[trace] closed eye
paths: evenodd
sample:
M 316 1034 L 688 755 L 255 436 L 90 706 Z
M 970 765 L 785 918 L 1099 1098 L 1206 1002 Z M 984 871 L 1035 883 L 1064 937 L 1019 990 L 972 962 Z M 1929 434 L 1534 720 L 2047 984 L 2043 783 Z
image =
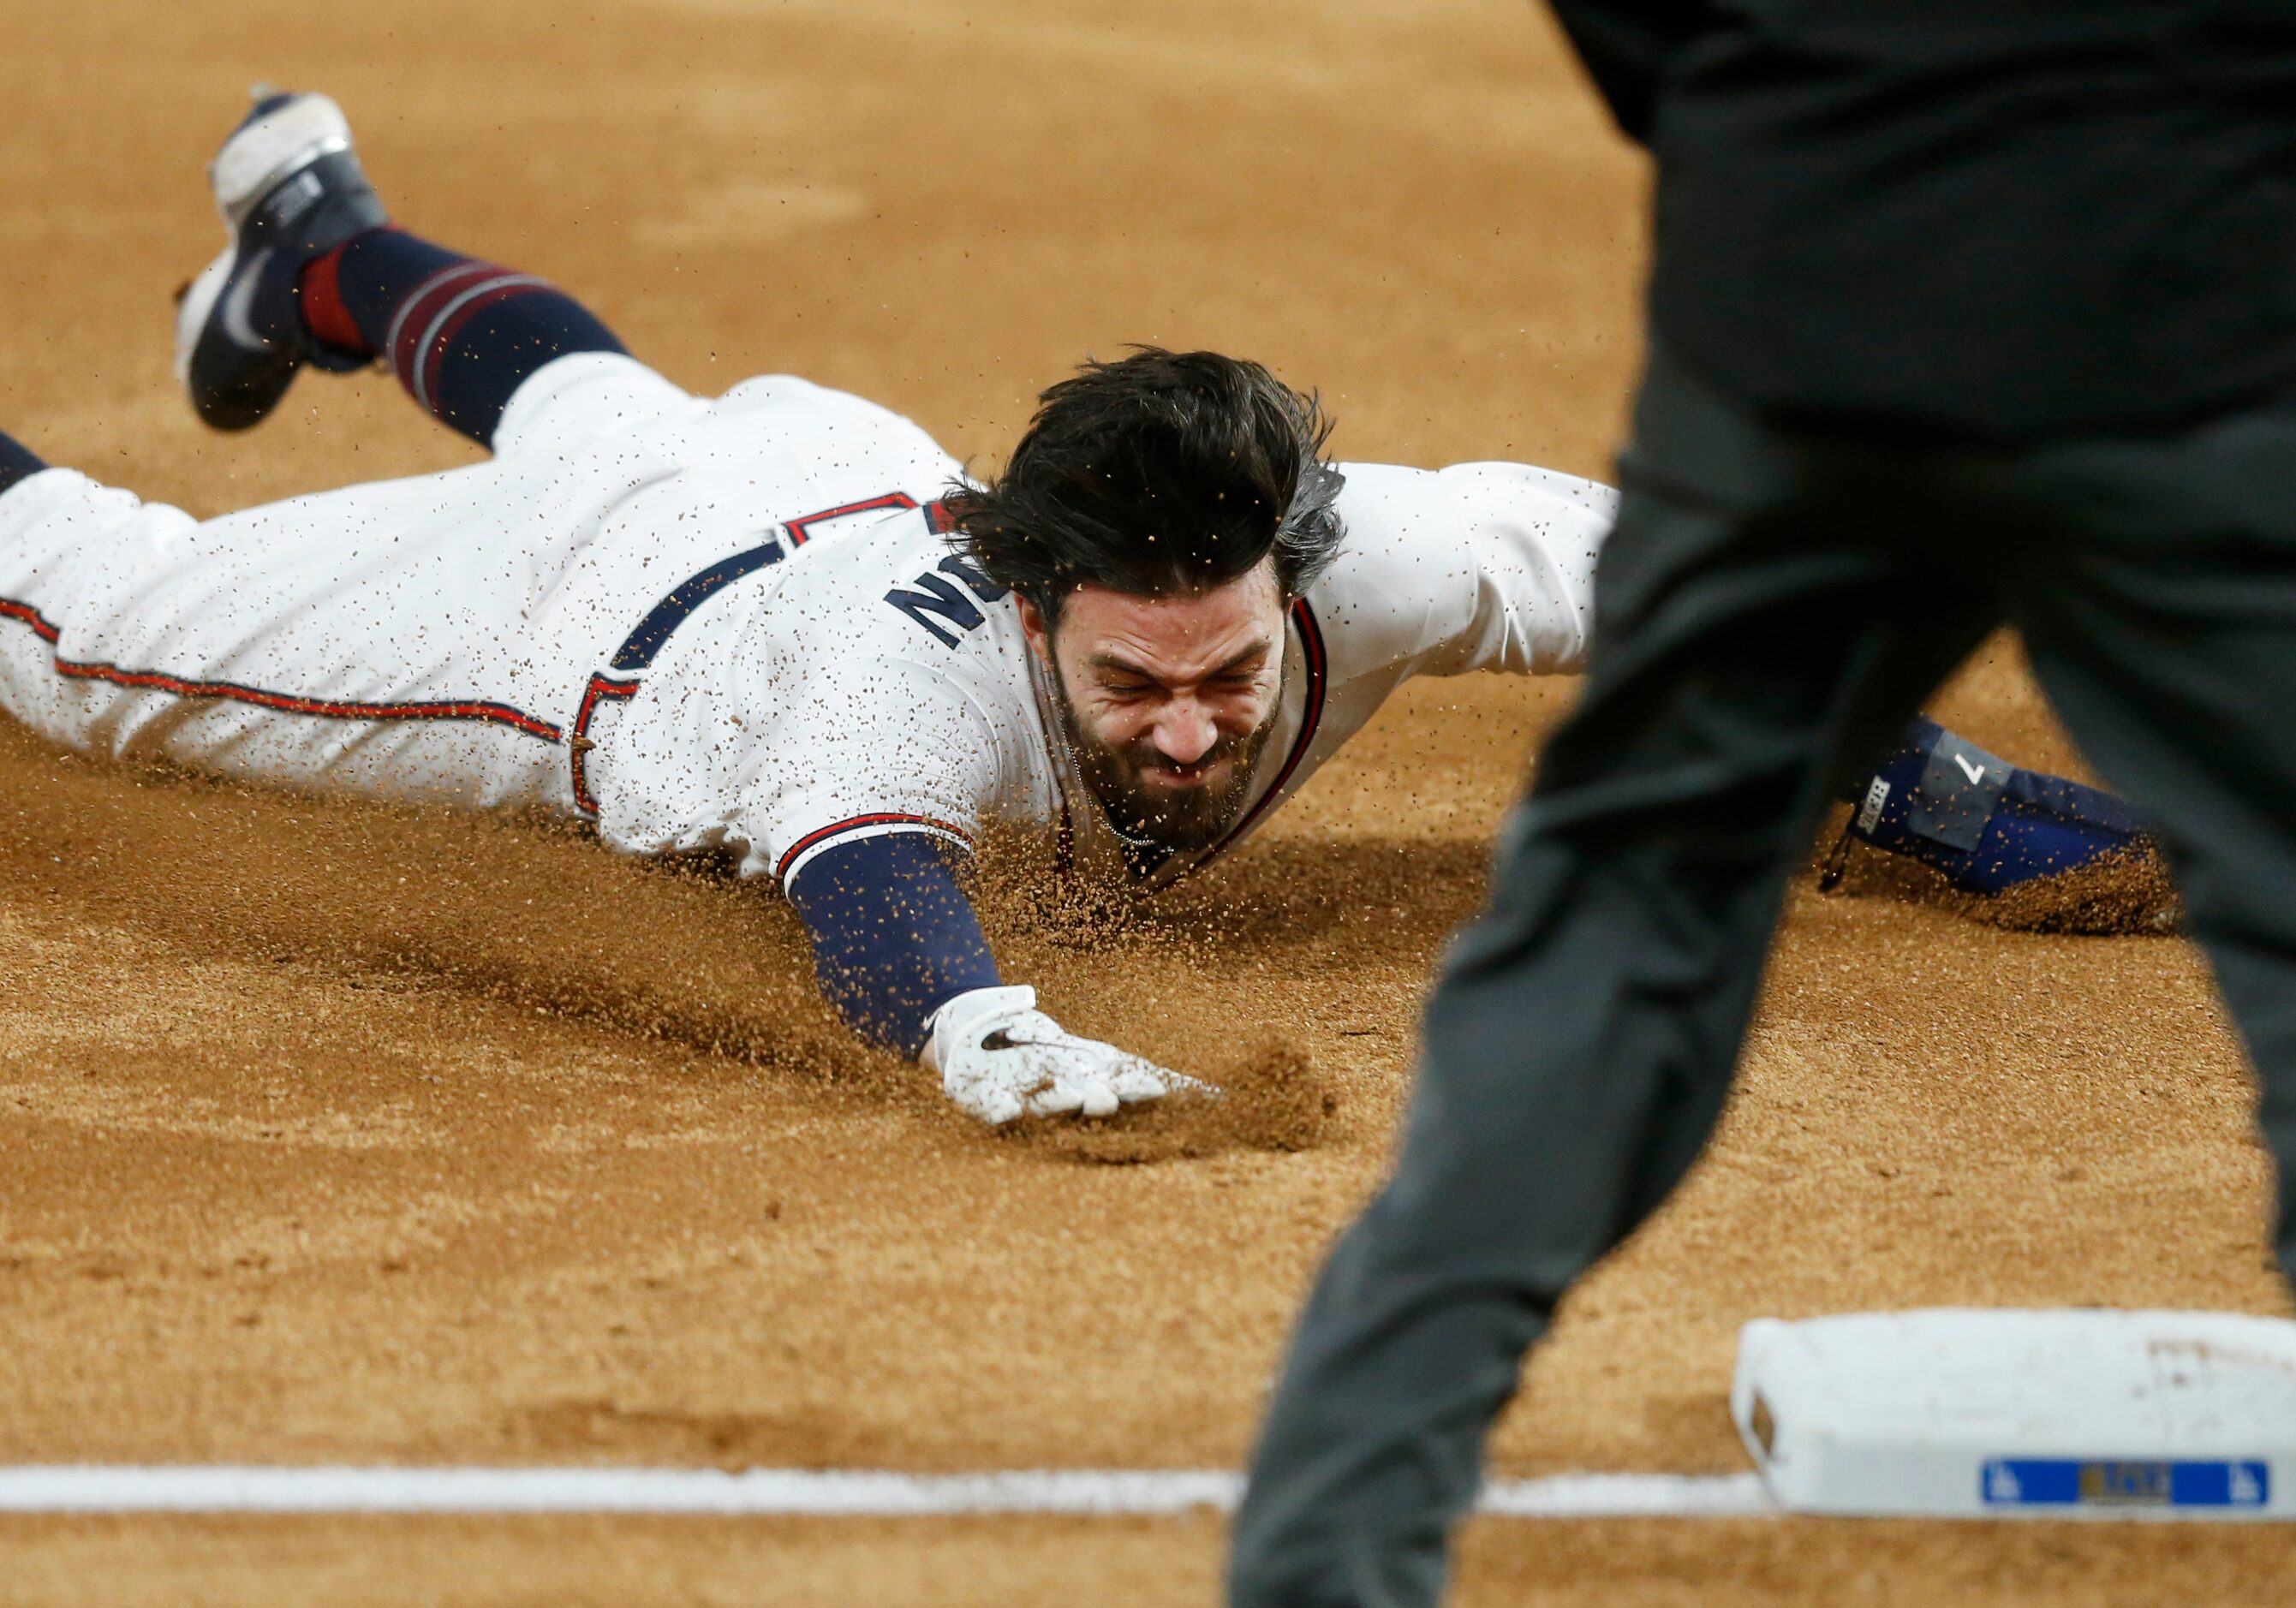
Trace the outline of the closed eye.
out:
M 1132 697 L 1168 690 L 1162 682 L 1138 666 L 1107 654 L 1100 654 L 1088 661 L 1099 691 L 1111 697 Z M 1266 644 L 1255 644 L 1208 673 L 1198 685 L 1224 691 L 1250 689 L 1257 684 L 1269 662 L 1269 651 Z

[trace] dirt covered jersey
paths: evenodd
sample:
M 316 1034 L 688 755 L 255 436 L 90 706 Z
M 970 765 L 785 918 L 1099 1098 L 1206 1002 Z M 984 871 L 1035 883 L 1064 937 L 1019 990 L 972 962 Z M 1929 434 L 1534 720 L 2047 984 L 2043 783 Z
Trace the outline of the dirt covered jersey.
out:
M 0 494 L 0 708 L 77 750 L 155 758 L 269 784 L 480 807 L 521 806 L 588 815 L 609 843 L 639 852 L 728 848 L 750 873 L 789 877 L 826 845 L 863 833 L 923 833 L 969 843 L 999 825 L 1042 833 L 1076 865 L 1141 869 L 1082 784 L 1010 596 L 955 555 L 937 507 L 960 467 L 915 423 L 866 400 L 788 376 L 764 376 L 702 399 L 625 356 L 581 353 L 544 367 L 511 400 L 488 461 L 439 473 L 346 487 L 203 520 L 59 468 Z M 1150 882 L 1167 882 L 1251 832 L 1412 674 L 1570 670 L 1583 655 L 1593 561 L 1613 510 L 1606 488 L 1519 464 L 1469 464 L 1437 472 L 1345 464 L 1342 551 L 1291 614 L 1281 708 L 1234 832 L 1209 853 L 1144 868 Z
M 798 531 L 776 530 L 732 562 L 738 570 L 669 622 L 660 644 L 600 670 L 581 725 L 583 800 L 609 841 L 636 852 L 733 849 L 747 872 L 789 879 L 830 844 L 874 833 L 925 833 L 968 846 L 996 827 L 1049 834 L 1065 860 L 1090 870 L 1128 869 L 1157 885 L 1184 874 L 1245 838 L 1412 675 L 1575 670 L 1586 651 L 1593 561 L 1614 513 L 1614 494 L 1601 485 L 1520 464 L 1472 463 L 1434 472 L 1356 463 L 1336 506 L 1348 532 L 1336 561 L 1290 611 L 1280 710 L 1235 827 L 1205 852 L 1144 864 L 1099 810 L 1062 737 L 1049 679 L 1025 641 L 1014 598 L 954 551 L 939 504 L 849 510 Z

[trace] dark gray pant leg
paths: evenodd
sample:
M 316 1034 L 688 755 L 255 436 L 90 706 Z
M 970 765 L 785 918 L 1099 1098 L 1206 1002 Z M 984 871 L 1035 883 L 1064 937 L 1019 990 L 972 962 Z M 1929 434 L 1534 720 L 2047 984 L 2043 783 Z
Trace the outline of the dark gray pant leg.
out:
M 2013 489 L 2061 528 L 2027 548 L 2010 601 L 2043 687 L 2094 765 L 2154 821 L 2185 906 L 2188 931 L 2206 952 L 2259 1076 L 2261 1128 L 2278 1165 L 2277 1251 L 2282 1268 L 2296 1278 L 2296 406 L 2259 410 L 2175 438 L 2068 446 L 2037 454 Z
M 1990 611 L 1926 570 L 1912 522 L 1891 537 L 1866 476 L 1787 454 L 1695 389 L 1655 369 L 1644 391 L 1620 516 L 1597 578 L 1595 647 L 1585 701 L 1545 752 L 1535 792 L 1508 830 L 1488 910 L 1457 942 L 1428 1014 L 1424 1060 L 1395 1177 L 1335 1251 L 1304 1311 L 1235 1525 L 1229 1589 L 1236 1608 L 1419 1608 L 1440 1596 L 1447 1530 L 1472 1502 L 1484 1437 L 1563 1289 L 1660 1202 L 1700 1150 L 1721 1106 L 1787 876 L 1800 861 L 1844 751 L 1878 754 L 1933 683 L 1983 635 Z

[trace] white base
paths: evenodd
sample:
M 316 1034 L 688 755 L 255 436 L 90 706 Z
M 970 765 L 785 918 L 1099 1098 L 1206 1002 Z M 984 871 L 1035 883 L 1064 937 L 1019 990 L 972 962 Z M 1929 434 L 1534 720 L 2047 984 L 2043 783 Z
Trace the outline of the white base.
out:
M 2296 1322 L 2225 1314 L 2084 1310 L 1941 1310 L 1847 1315 L 1791 1324 L 1763 1318 L 1743 1327 L 1732 1395 L 1732 1414 L 1771 1494 L 1788 1510 L 1841 1514 L 2016 1517 L 2128 1517 L 2239 1520 L 2296 1518 Z

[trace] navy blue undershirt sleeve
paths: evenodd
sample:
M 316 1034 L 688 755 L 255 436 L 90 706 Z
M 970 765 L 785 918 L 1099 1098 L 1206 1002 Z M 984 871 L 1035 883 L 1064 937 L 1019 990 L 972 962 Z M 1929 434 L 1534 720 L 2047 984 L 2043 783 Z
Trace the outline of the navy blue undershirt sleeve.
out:
M 809 932 L 819 988 L 849 1024 L 868 1042 L 914 1056 L 923 1048 L 929 1016 L 957 994 L 998 984 L 996 964 L 958 877 L 963 851 L 943 839 L 922 833 L 899 833 L 849 840 L 823 849 L 804 865 L 783 890 Z
M 0 432 L 0 492 L 4 492 L 20 480 L 44 471 L 49 465 L 4 432 Z

